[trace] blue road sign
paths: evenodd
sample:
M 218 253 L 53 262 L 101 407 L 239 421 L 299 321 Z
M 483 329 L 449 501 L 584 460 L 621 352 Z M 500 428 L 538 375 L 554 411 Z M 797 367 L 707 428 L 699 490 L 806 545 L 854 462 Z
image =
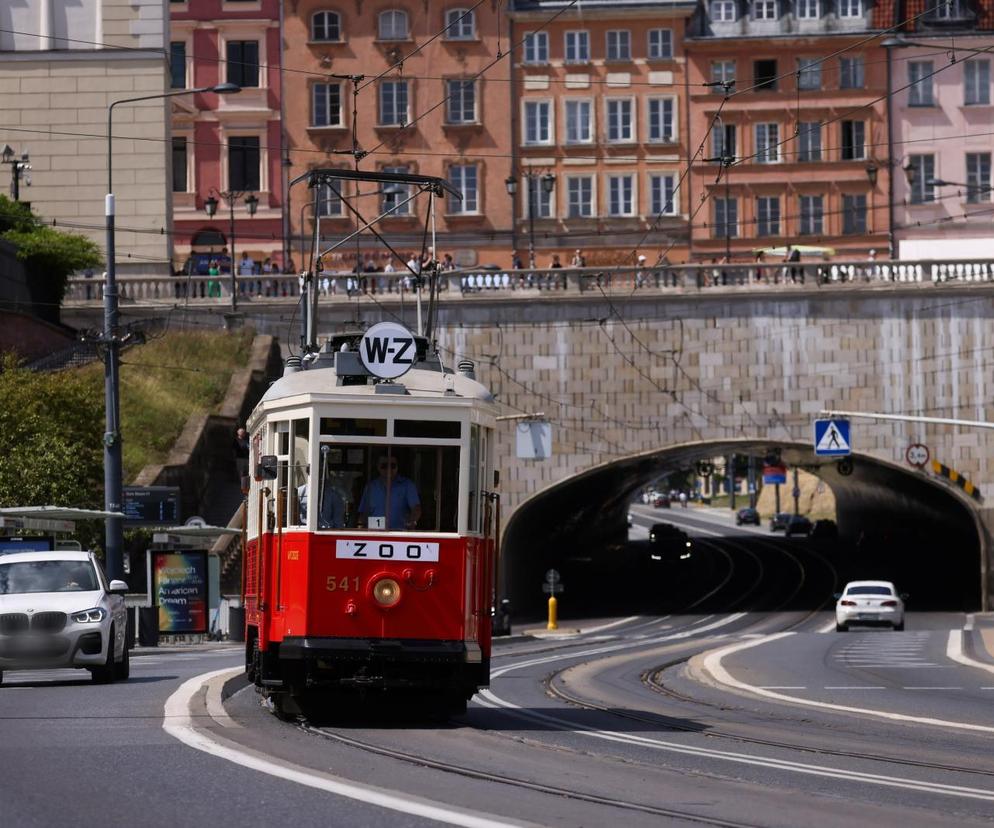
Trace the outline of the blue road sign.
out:
M 850 428 L 850 421 L 846 419 L 831 418 L 833 419 L 815 419 L 814 424 L 814 451 L 817 456 L 847 456 L 851 454 Z

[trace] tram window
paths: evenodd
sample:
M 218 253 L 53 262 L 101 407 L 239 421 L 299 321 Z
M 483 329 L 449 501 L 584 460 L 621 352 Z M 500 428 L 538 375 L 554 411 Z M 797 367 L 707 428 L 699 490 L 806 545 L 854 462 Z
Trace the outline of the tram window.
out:
M 320 431 L 322 435 L 351 436 L 362 436 L 385 437 L 387 433 L 387 425 L 386 420 L 380 419 L 352 418 L 333 418 L 321 417 L 320 422 Z
M 289 493 L 291 498 L 291 505 L 288 511 L 289 525 L 299 526 L 307 523 L 308 480 L 309 470 L 309 422 L 307 418 L 293 420 L 291 488 Z
M 324 443 L 321 448 L 319 529 L 356 528 L 389 531 L 436 531 L 455 532 L 457 527 L 459 448 L 455 446 L 375 446 L 358 444 Z
M 456 421 L 396 420 L 394 424 L 394 437 L 417 438 L 450 439 L 459 439 L 461 435 L 461 423 Z
M 480 448 L 480 427 L 472 424 L 470 438 L 468 516 L 467 525 L 468 531 L 473 532 L 479 531 L 480 525 L 480 475 L 481 465 Z

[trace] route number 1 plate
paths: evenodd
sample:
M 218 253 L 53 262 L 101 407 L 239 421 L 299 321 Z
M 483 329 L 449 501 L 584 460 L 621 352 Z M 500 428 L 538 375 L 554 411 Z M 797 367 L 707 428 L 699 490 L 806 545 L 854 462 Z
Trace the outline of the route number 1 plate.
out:
M 410 562 L 439 562 L 439 544 L 435 542 L 417 542 L 405 540 L 393 541 L 382 541 L 377 539 L 363 540 L 336 540 L 336 559 Z

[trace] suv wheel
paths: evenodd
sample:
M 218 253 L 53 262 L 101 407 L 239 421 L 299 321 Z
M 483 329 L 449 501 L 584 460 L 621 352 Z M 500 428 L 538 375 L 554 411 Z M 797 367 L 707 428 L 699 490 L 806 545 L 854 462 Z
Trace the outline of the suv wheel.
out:
M 115 680 L 123 681 L 128 679 L 130 675 L 130 651 L 126 641 L 124 648 L 121 661 L 114 665 L 114 676 Z

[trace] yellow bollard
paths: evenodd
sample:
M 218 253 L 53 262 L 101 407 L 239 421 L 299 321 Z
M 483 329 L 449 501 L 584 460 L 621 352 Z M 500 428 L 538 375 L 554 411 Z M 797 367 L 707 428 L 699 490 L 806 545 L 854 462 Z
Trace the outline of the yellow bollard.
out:
M 557 615 L 557 600 L 554 596 L 550 596 L 548 603 L 548 619 L 547 630 L 558 630 Z

